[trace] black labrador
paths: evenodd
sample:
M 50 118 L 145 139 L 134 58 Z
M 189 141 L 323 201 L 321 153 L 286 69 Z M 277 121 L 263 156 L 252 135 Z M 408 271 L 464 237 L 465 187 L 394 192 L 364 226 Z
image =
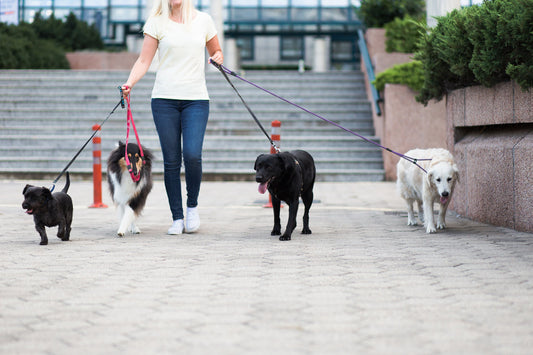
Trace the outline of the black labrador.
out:
M 315 180 L 316 170 L 313 158 L 310 154 L 302 150 L 294 150 L 296 151 L 285 152 L 274 154 L 262 154 L 257 157 L 254 168 L 256 171 L 256 180 L 259 184 L 259 193 L 265 193 L 267 188 L 271 195 L 274 217 L 274 225 L 271 235 L 280 235 L 279 241 L 291 240 L 291 235 L 296 226 L 296 219 L 300 195 L 304 204 L 305 208 L 303 219 L 303 227 L 302 234 L 311 234 L 309 227 L 309 212 L 313 199 L 313 188 Z M 289 207 L 289 216 L 285 232 L 281 235 L 280 210 L 280 201 L 286 202 Z

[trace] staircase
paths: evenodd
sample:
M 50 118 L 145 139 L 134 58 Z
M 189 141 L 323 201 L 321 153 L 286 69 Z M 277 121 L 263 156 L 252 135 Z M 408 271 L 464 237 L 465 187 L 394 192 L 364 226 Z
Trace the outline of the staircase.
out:
M 108 115 L 119 100 L 118 86 L 126 80 L 128 73 L 123 71 L 0 70 L 0 174 L 4 177 L 56 177 L 92 133 L 92 126 L 101 123 Z M 272 120 L 281 120 L 281 150 L 303 149 L 312 154 L 316 161 L 318 181 L 380 181 L 384 179 L 383 163 L 380 149 L 233 77 L 232 81 L 265 128 L 270 133 Z M 209 71 L 206 76 L 211 100 L 211 111 L 204 143 L 204 180 L 254 180 L 253 164 L 258 154 L 270 152 L 270 144 L 231 88 L 219 72 Z M 370 103 L 367 101 L 362 72 L 303 73 L 254 71 L 243 74 L 246 79 L 347 128 L 374 140 Z M 131 105 L 134 119 L 143 145 L 151 149 L 155 153 L 154 174 L 161 174 L 163 170 L 162 158 L 150 108 L 150 95 L 155 75 L 149 72 L 132 90 Z M 126 111 L 119 107 L 102 128 L 102 163 L 104 172 L 106 158 L 119 140 L 124 140 L 126 132 Z M 89 177 L 92 172 L 92 143 L 89 144 L 68 170 L 72 173 Z

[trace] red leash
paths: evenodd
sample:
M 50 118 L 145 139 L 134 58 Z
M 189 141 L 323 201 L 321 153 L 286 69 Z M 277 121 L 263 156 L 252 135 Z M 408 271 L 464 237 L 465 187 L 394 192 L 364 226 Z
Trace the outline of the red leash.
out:
M 136 128 L 134 122 L 132 115 L 130 104 L 130 98 L 129 94 L 126 98 L 127 104 L 127 133 L 126 138 L 125 155 L 125 159 L 127 166 L 129 172 L 133 181 L 137 183 L 140 179 L 140 171 L 137 172 L 137 175 L 133 173 L 133 171 L 130 160 L 129 161 L 127 149 L 128 145 L 130 130 L 130 123 L 132 127 L 135 134 L 138 146 L 140 150 L 143 166 L 145 163 L 144 154 Z

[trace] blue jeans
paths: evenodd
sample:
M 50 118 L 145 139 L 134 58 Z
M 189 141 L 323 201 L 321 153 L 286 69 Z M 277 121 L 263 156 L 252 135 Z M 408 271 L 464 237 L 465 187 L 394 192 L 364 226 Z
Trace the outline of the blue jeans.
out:
M 196 207 L 198 203 L 198 198 L 202 176 L 202 148 L 209 112 L 209 100 L 183 100 L 161 99 L 154 98 L 151 103 L 154 122 L 158 133 L 164 161 L 164 179 L 168 200 L 173 220 L 184 219 L 182 201 L 180 173 L 181 171 L 182 155 L 185 168 L 185 178 L 187 193 L 187 207 Z

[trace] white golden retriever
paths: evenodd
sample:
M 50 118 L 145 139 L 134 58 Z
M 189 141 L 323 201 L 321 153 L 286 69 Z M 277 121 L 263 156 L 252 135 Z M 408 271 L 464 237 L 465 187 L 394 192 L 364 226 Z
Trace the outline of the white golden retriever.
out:
M 418 163 L 427 173 L 411 162 L 401 158 L 397 166 L 397 189 L 401 196 L 407 202 L 408 221 L 408 225 L 417 225 L 413 210 L 413 203 L 416 201 L 418 205 L 419 219 L 424 222 L 426 233 L 435 233 L 437 229 L 444 229 L 446 212 L 452 196 L 455 185 L 459 178 L 458 169 L 450 152 L 441 148 L 435 148 L 431 149 L 415 149 L 408 151 L 405 155 L 412 158 L 419 159 L 431 159 L 431 161 L 418 161 Z M 434 220 L 434 209 L 433 207 L 435 202 L 441 204 L 436 227 Z

